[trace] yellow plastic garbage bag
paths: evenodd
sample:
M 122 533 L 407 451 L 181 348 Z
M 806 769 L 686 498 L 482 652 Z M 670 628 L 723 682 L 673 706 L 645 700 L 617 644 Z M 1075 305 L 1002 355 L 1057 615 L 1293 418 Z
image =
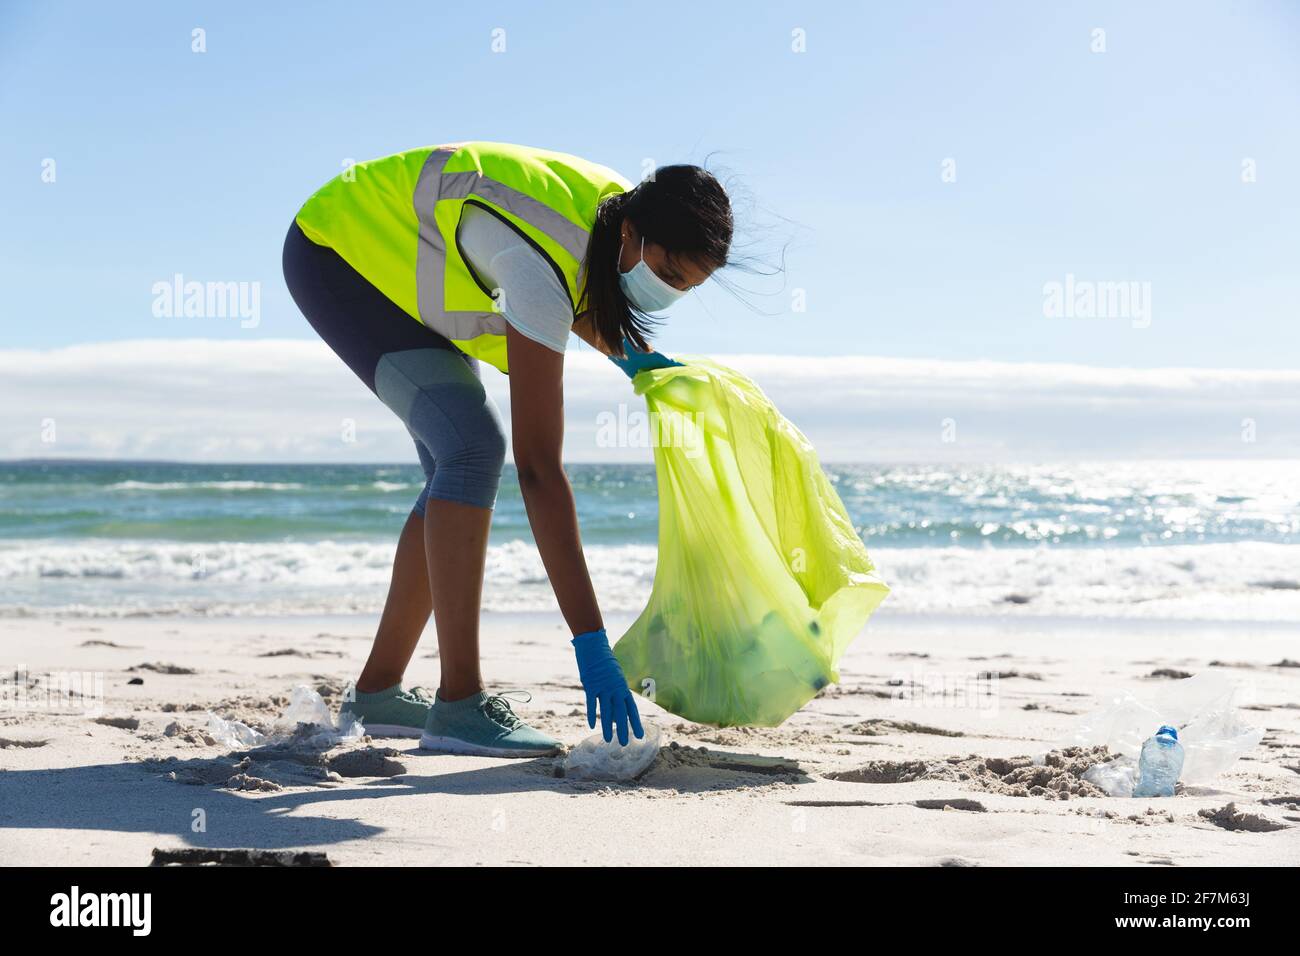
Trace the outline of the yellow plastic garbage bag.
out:
M 648 606 L 614 648 L 631 688 L 690 721 L 721 726 L 778 726 L 838 676 L 836 668 L 840 656 L 888 592 L 807 438 L 779 413 L 759 388 L 740 373 L 703 358 L 684 357 L 685 366 L 641 371 L 633 380 L 634 390 L 646 398 L 656 465 L 659 513 L 657 570 Z

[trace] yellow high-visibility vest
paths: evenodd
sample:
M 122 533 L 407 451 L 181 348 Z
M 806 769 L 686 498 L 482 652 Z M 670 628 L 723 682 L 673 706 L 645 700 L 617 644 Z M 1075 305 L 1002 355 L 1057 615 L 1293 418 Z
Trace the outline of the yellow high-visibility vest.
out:
M 632 184 L 611 169 L 571 155 L 531 147 L 489 142 L 471 142 L 410 150 L 352 166 L 312 195 L 297 214 L 296 221 L 310 240 L 332 249 L 409 315 L 450 339 L 459 349 L 507 373 L 506 324 L 493 293 L 467 264 L 455 238 L 464 204 L 477 204 L 508 224 L 549 262 L 569 293 L 576 317 L 582 309 L 583 287 L 580 272 L 598 206 L 606 197 L 629 190 Z

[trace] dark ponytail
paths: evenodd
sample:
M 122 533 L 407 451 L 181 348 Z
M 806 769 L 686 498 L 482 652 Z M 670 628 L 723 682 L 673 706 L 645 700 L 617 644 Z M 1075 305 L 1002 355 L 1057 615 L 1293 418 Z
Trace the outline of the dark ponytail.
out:
M 583 266 L 584 284 L 582 311 L 591 312 L 597 334 L 616 355 L 622 356 L 625 335 L 639 351 L 650 350 L 647 337 L 657 320 L 638 309 L 625 298 L 619 283 L 619 255 L 622 221 L 627 217 L 646 242 L 661 245 L 670 257 L 691 260 L 714 271 L 727 265 L 734 227 L 730 202 L 722 186 L 709 171 L 694 165 L 676 165 L 657 168 L 653 176 L 626 193 L 613 195 L 600 204 L 591 233 Z

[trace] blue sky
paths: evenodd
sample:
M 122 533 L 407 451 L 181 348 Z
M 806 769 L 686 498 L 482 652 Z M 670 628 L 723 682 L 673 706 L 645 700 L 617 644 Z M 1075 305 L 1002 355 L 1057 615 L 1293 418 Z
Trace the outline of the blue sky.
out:
M 8 0 L 0 8 L 0 285 L 0 349 L 40 349 L 130 339 L 279 339 L 311 336 L 279 279 L 279 246 L 295 208 L 348 159 L 368 158 L 423 144 L 474 138 L 515 141 L 575 152 L 637 176 L 642 162 L 702 161 L 708 155 L 735 172 L 768 214 L 765 248 L 790 239 L 783 291 L 754 301 L 769 315 L 755 314 L 714 288 L 675 310 L 658 343 L 668 352 L 883 356 L 899 358 L 1079 363 L 1098 366 L 1286 368 L 1299 363 L 1300 241 L 1300 7 L 1287 3 L 707 3 L 137 3 L 118 5 Z M 230 319 L 155 318 L 151 287 L 179 272 L 189 280 L 261 282 L 261 321 L 251 330 Z M 1150 283 L 1151 322 L 1043 316 L 1043 285 L 1071 274 L 1083 280 Z M 207 53 L 190 52 L 193 28 L 206 30 Z M 791 312 L 790 289 L 806 290 L 807 311 Z M 793 29 L 805 29 L 807 53 L 791 51 Z M 506 52 L 491 52 L 493 28 L 505 29 Z M 56 182 L 41 182 L 43 160 L 56 160 Z M 1242 183 L 1242 160 L 1253 160 L 1258 181 Z M 942 162 L 956 160 L 956 182 L 942 182 Z M 1105 53 L 1091 52 L 1096 27 L 1105 30 Z

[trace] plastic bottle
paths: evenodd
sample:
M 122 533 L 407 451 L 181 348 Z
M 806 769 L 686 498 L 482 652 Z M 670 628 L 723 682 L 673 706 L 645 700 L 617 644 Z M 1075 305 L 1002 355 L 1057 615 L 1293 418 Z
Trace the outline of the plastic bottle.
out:
M 1185 754 L 1175 727 L 1164 725 L 1143 744 L 1139 764 L 1139 780 L 1133 792 L 1133 797 L 1166 797 L 1174 795 L 1176 784 L 1182 770 Z

